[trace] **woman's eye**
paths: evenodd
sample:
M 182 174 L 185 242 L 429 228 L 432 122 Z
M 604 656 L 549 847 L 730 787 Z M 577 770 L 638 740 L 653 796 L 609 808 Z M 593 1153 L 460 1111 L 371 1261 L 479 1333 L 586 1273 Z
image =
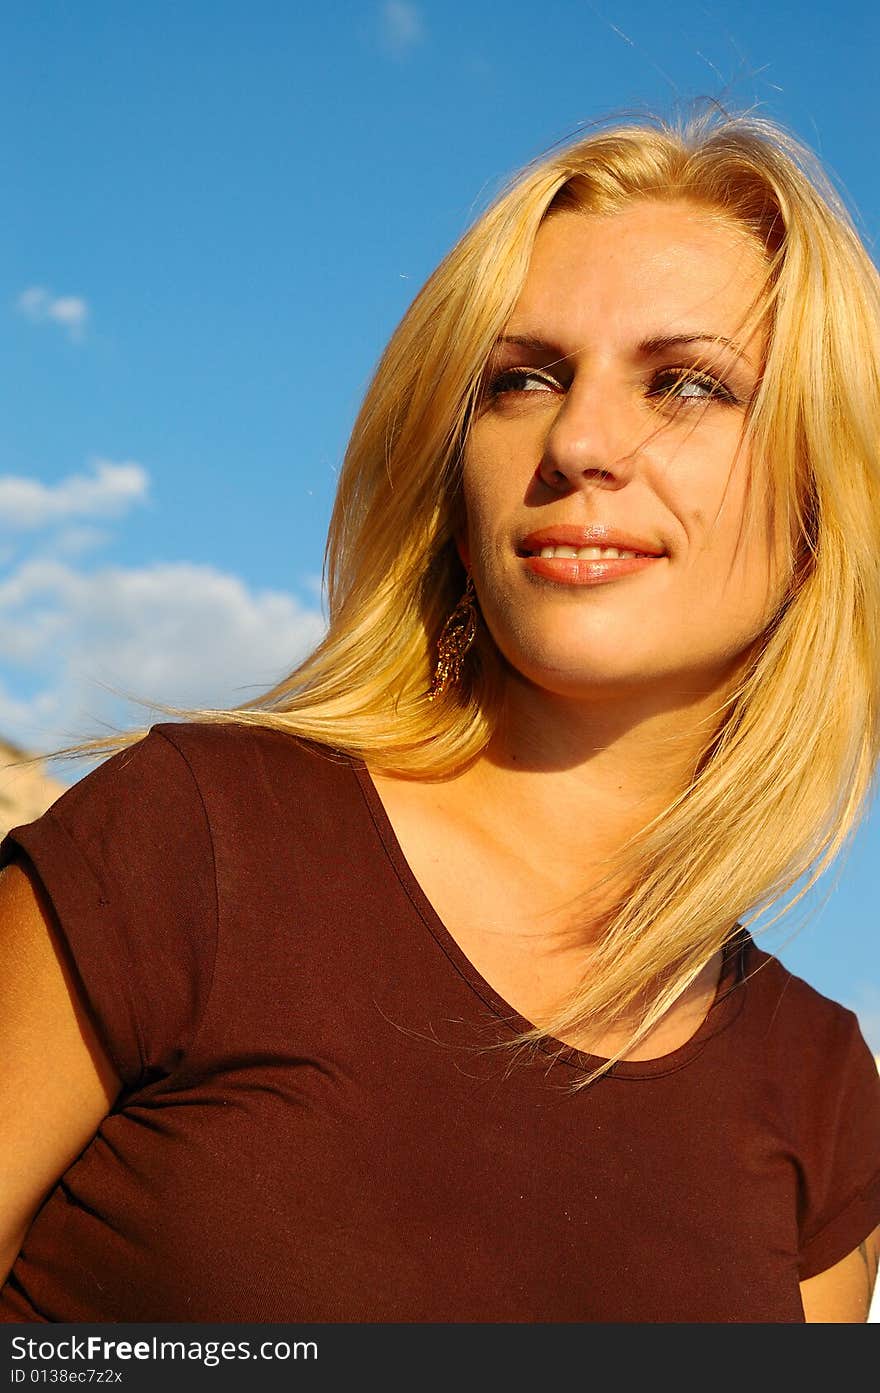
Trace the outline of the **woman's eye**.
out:
M 492 378 L 488 387 L 488 394 L 492 397 L 508 393 L 519 392 L 549 391 L 556 392 L 560 391 L 560 383 L 555 379 L 538 371 L 522 368 L 503 370 Z
M 656 374 L 652 381 L 648 396 L 662 401 L 683 402 L 703 402 L 714 401 L 732 404 L 736 402 L 734 394 L 717 379 L 708 374 L 694 370 L 670 369 Z

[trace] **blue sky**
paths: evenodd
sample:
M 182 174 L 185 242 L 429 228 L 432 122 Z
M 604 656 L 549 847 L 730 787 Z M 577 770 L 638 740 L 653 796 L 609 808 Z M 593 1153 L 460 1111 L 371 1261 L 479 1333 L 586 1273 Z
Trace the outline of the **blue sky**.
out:
M 585 123 L 616 111 L 659 110 L 708 96 L 773 117 L 812 145 L 840 186 L 872 251 L 880 226 L 880 179 L 875 149 L 880 10 L 870 3 L 598 3 L 508 0 L 326 0 L 323 5 L 192 0 L 71 4 L 5 1 L 0 18 L 3 214 L 0 218 L 0 364 L 5 391 L 0 442 L 0 733 L 36 751 L 141 716 L 106 688 L 182 704 L 228 704 L 244 700 L 285 673 L 321 633 L 320 570 L 337 468 L 357 405 L 384 343 L 423 279 L 513 170 Z M 763 941 L 820 990 L 856 1008 L 873 1049 L 880 1053 L 880 953 L 877 940 L 880 814 L 870 818 L 826 903 L 810 899 L 811 919 L 789 943 L 776 929 Z

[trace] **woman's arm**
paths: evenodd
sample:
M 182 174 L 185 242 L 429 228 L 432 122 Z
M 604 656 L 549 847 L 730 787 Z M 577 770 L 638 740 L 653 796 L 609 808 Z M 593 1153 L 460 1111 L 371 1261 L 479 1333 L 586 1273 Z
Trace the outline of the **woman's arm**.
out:
M 800 1288 L 806 1322 L 866 1322 L 869 1312 L 880 1259 L 880 1225 L 857 1248 L 832 1267 L 802 1282 Z
M 82 1002 L 75 975 L 55 929 L 52 909 L 24 865 L 12 864 L 0 871 L 0 1061 L 0 1283 L 5 1281 L 34 1216 L 49 1190 L 91 1139 L 119 1092 L 121 1083 L 100 1042 Z

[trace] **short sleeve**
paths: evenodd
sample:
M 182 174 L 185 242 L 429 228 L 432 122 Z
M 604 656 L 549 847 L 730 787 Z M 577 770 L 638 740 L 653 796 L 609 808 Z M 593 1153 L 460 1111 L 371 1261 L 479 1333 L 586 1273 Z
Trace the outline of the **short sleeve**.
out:
M 24 852 L 53 906 L 61 935 L 80 980 L 86 1005 L 126 1091 L 173 1073 L 194 1037 L 210 991 L 217 940 L 217 895 L 211 834 L 199 790 L 184 755 L 155 726 L 140 742 L 114 755 L 63 793 L 41 818 L 11 830 L 0 844 L 0 866 Z
M 860 1031 L 855 1014 L 842 1010 L 833 1052 L 827 1055 L 819 1120 L 811 1133 L 802 1173 L 802 1204 L 799 1276 L 802 1281 L 826 1270 L 855 1249 L 880 1222 L 880 1076 L 877 1065 Z

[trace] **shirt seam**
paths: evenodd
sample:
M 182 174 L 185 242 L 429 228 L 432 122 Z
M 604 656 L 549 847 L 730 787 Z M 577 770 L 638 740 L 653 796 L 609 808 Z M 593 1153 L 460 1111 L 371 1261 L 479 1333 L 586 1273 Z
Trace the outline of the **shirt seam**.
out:
M 177 754 L 185 766 L 193 783 L 205 823 L 211 854 L 214 903 L 214 940 L 210 979 L 203 1005 L 181 1057 L 181 1065 L 192 1052 L 205 1024 L 213 997 L 219 951 L 220 927 L 220 900 L 216 850 L 210 818 L 199 781 L 187 756 L 177 743 L 162 728 L 154 727 L 154 733 L 160 736 Z M 171 1076 L 179 1070 L 179 1064 Z
M 43 816 L 65 842 L 73 849 L 75 856 L 87 865 L 99 894 L 100 903 L 113 905 L 113 913 L 108 921 L 116 946 L 116 961 L 124 963 L 130 961 L 124 937 L 120 933 L 115 920 L 117 912 L 116 903 L 108 894 L 105 877 L 101 874 L 83 846 L 72 836 L 65 824 L 50 808 Z M 134 1027 L 140 1066 L 137 1080 L 133 1080 L 129 1091 L 135 1089 L 145 1073 L 147 1065 L 147 1053 L 143 1028 L 135 997 L 132 993 L 128 973 L 121 973 L 116 983 L 124 996 L 129 1015 Z M 67 942 L 66 928 L 62 922 L 61 931 L 77 977 L 86 992 L 87 998 L 91 1000 L 91 993 L 76 956 Z M 21 847 L 53 903 L 53 912 L 58 913 L 53 896 L 44 882 L 39 869 L 32 860 L 26 847 Z M 112 1042 L 106 1039 L 103 1023 L 96 1023 L 114 1065 L 119 1062 Z
M 839 1223 L 840 1219 L 855 1207 L 866 1204 L 876 1190 L 880 1195 L 880 1169 L 873 1174 L 872 1178 L 852 1194 L 842 1206 L 814 1232 L 802 1242 L 799 1248 L 799 1253 L 802 1257 L 827 1231 Z

